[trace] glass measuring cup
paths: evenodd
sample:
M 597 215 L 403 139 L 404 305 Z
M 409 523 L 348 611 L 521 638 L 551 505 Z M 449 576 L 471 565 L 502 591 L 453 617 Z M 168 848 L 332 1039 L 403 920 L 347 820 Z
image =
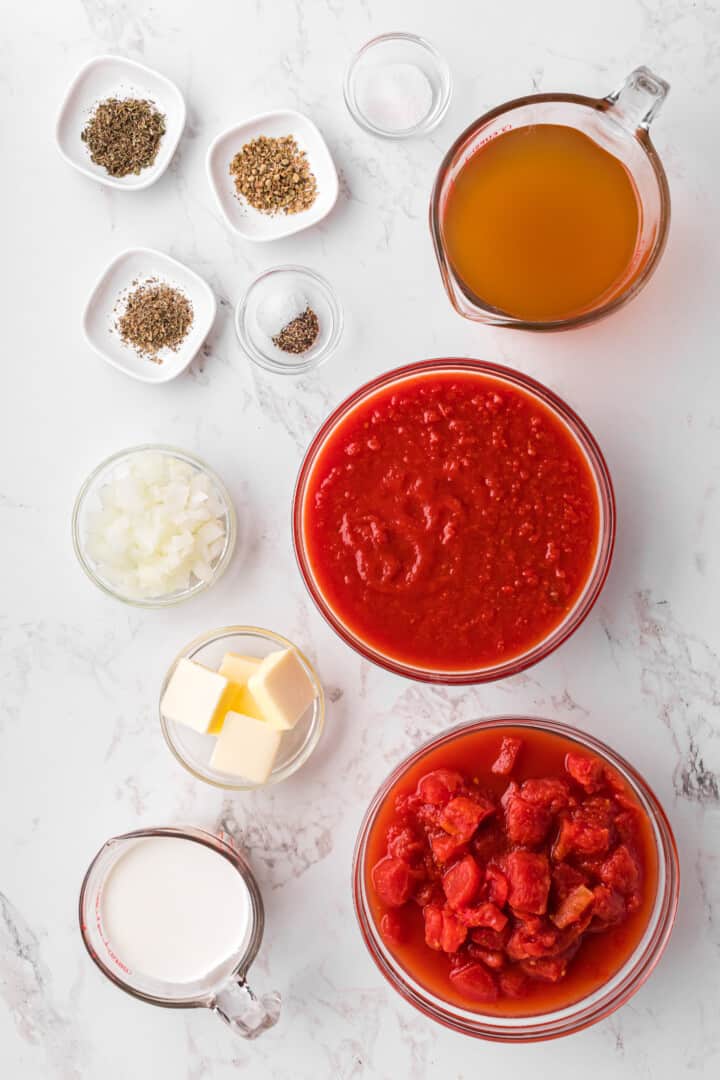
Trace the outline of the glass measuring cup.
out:
M 245 1038 L 252 1039 L 276 1024 L 280 1009 L 280 995 L 274 990 L 258 998 L 250 988 L 246 977 L 260 947 L 264 926 L 264 908 L 258 885 L 246 861 L 226 834 L 217 836 L 195 827 L 177 828 L 168 827 L 138 830 L 109 839 L 95 856 L 88 869 L 82 884 L 79 901 L 79 919 L 82 938 L 89 955 L 97 966 L 116 986 L 144 1002 L 172 1008 L 203 1007 L 216 1012 L 235 1032 Z M 226 959 L 218 969 L 195 981 L 173 984 L 130 970 L 113 948 L 103 925 L 102 912 L 102 893 L 110 872 L 119 860 L 135 844 L 146 837 L 169 837 L 192 841 L 205 846 L 225 858 L 242 878 L 248 893 L 250 914 L 247 931 L 237 952 Z
M 451 302 L 459 314 L 474 321 L 529 330 L 561 330 L 589 323 L 621 307 L 641 290 L 656 267 L 666 242 L 670 218 L 670 198 L 666 175 L 647 131 L 669 91 L 669 84 L 643 66 L 632 72 L 617 91 L 598 99 L 569 93 L 531 95 L 508 102 L 483 115 L 463 132 L 450 149 L 441 164 L 432 192 L 430 206 L 430 228 L 443 282 Z M 638 233 L 634 252 L 621 280 L 588 307 L 568 317 L 544 321 L 519 318 L 492 306 L 473 293 L 453 270 L 443 233 L 443 216 L 448 197 L 457 176 L 475 152 L 491 140 L 513 129 L 542 124 L 553 124 L 575 128 L 589 137 L 624 165 L 634 185 L 640 213 Z

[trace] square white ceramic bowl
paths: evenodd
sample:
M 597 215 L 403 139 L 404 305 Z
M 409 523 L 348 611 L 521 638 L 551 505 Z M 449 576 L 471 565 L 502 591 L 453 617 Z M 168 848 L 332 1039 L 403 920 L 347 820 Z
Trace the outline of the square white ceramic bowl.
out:
M 83 328 L 86 339 L 91 348 L 110 364 L 134 378 L 147 383 L 165 383 L 180 375 L 190 364 L 210 330 L 216 315 L 216 300 L 211 288 L 202 278 L 182 263 L 163 253 L 152 249 L 134 248 L 120 253 L 109 265 L 92 291 L 83 316 Z M 115 328 L 116 321 L 123 309 L 123 300 L 135 283 L 140 283 L 152 277 L 180 289 L 193 304 L 193 324 L 177 351 L 166 349 L 160 351 L 161 364 L 139 355 L 131 346 L 124 344 Z
M 165 172 L 175 152 L 185 125 L 186 109 L 183 97 L 176 85 L 159 73 L 141 64 L 119 56 L 103 55 L 93 59 L 83 66 L 71 84 L 64 98 L 56 124 L 56 142 L 62 156 L 80 172 L 105 185 L 123 190 L 139 190 L 147 188 Z M 165 117 L 166 131 L 161 140 L 155 162 L 138 175 L 132 174 L 122 177 L 111 177 L 104 167 L 94 164 L 81 135 L 96 104 L 110 97 L 134 97 L 151 100 Z
M 292 110 L 280 110 L 256 116 L 225 131 L 212 142 L 207 155 L 207 168 L 209 181 L 224 219 L 231 228 L 246 239 L 262 242 L 289 236 L 318 223 L 331 211 L 337 199 L 339 188 L 338 176 L 325 140 L 314 123 L 302 114 Z M 269 137 L 294 136 L 299 148 L 306 153 L 309 165 L 317 181 L 317 197 L 310 209 L 294 214 L 263 214 L 247 204 L 237 193 L 230 171 L 231 160 L 244 144 L 261 135 Z

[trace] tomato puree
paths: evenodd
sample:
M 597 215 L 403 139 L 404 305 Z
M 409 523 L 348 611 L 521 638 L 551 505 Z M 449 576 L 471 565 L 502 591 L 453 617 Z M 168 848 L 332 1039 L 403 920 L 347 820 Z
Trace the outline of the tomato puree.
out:
M 399 779 L 382 803 L 369 835 L 364 873 L 371 917 L 399 966 L 441 999 L 479 1012 L 507 1015 L 535 1015 L 568 1006 L 601 987 L 621 968 L 639 943 L 652 911 L 657 885 L 657 858 L 651 824 L 633 791 L 613 768 L 575 742 L 553 733 L 524 726 L 471 731 L 430 750 Z
M 482 374 L 438 371 L 393 383 L 361 402 L 329 433 L 309 477 L 303 509 L 304 546 L 317 586 L 331 609 L 356 637 L 383 654 L 408 665 L 442 671 L 458 671 L 495 666 L 527 651 L 548 636 L 573 608 L 591 573 L 598 547 L 599 509 L 597 489 L 585 455 L 565 424 L 537 398 L 506 382 Z

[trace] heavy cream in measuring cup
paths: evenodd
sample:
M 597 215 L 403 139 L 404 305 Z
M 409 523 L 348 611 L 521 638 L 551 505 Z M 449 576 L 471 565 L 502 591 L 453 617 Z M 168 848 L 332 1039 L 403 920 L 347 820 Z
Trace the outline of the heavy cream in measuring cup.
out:
M 103 885 L 100 903 L 100 915 L 106 940 L 120 961 L 134 974 L 170 983 L 188 983 L 206 978 L 210 973 L 227 974 L 232 969 L 235 959 L 245 948 L 251 933 L 253 916 L 250 894 L 242 876 L 225 857 L 202 843 L 181 837 L 148 836 L 139 839 L 114 864 Z

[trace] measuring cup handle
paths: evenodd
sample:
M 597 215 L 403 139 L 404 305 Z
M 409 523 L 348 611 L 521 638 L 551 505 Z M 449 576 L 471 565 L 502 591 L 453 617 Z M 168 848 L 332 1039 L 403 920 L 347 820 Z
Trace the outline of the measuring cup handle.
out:
M 607 96 L 608 110 L 622 125 L 632 132 L 647 130 L 660 109 L 670 89 L 669 84 L 642 65 L 635 69 L 626 79 L 623 85 L 616 91 Z
M 280 1011 L 281 999 L 279 992 L 271 991 L 261 997 L 257 997 L 243 978 L 236 978 L 227 983 L 217 994 L 212 1004 L 213 1010 L 238 1034 L 243 1038 L 254 1039 L 277 1023 Z

